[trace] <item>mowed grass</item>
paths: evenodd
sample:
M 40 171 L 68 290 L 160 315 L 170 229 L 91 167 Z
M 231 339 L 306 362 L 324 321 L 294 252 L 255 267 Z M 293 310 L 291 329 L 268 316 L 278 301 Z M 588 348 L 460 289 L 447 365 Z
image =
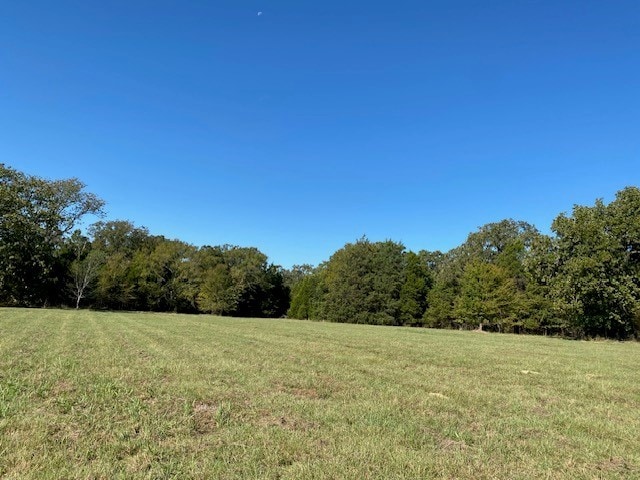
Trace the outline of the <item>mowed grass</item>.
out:
M 640 478 L 640 343 L 582 342 L 540 337 L 318 323 L 288 320 L 241 319 L 163 314 L 104 313 L 77 311 L 0 309 L 0 478 L 225 478 L 286 479 L 445 478 L 468 479 L 497 478 Z

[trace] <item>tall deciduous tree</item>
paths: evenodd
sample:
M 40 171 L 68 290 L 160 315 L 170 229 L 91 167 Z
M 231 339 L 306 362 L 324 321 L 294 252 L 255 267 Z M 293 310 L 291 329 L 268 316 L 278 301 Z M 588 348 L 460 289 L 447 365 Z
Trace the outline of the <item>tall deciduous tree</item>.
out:
M 71 251 L 73 259 L 69 267 L 70 278 L 69 283 L 69 289 L 77 310 L 82 300 L 86 297 L 97 278 L 99 270 L 104 262 L 104 256 L 103 252 L 93 249 L 89 238 L 85 237 L 79 230 L 76 230 L 67 241 L 67 249 Z
M 280 317 L 286 313 L 289 303 L 289 288 L 285 285 L 283 272 L 280 267 L 267 263 L 267 257 L 257 249 L 226 245 L 221 247 L 204 247 L 195 254 L 192 270 L 195 274 L 197 293 L 196 299 L 198 307 L 201 311 L 236 316 L 269 317 Z
M 494 328 L 506 331 L 534 331 L 538 329 L 540 316 L 531 312 L 533 305 L 540 306 L 544 303 L 539 289 L 534 288 L 524 265 L 531 253 L 532 245 L 542 236 L 533 226 L 525 222 L 507 219 L 485 225 L 469 235 L 465 243 L 440 257 L 436 265 L 435 283 L 428 295 L 428 308 L 425 314 L 425 323 L 430 326 L 453 327 L 491 324 Z
M 139 296 L 139 281 L 141 277 L 141 263 L 134 261 L 137 255 L 150 255 L 153 249 L 153 241 L 146 228 L 133 226 L 134 224 L 128 221 L 116 220 L 118 221 L 99 222 L 90 227 L 90 233 L 93 237 L 93 249 L 100 252 L 105 256 L 98 274 L 96 290 L 97 304 L 102 307 L 112 309 L 146 309 L 146 301 Z
M 333 255 L 327 264 L 324 277 L 326 292 L 321 309 L 321 315 L 324 319 L 337 322 L 400 325 L 400 293 L 404 279 L 404 245 L 391 241 L 371 242 L 364 238 L 352 244 L 348 244 Z
M 102 213 L 103 201 L 93 194 L 86 192 L 84 184 L 77 179 L 49 180 L 24 174 L 0 163 L 0 301 L 5 304 L 28 305 L 45 304 L 65 289 L 64 280 L 58 273 L 61 269 L 57 268 L 64 240 L 83 216 Z
M 618 192 L 614 201 L 607 206 L 599 199 L 593 207 L 575 206 L 570 217 L 562 214 L 553 221 L 552 228 L 556 235 L 547 251 L 542 250 L 538 270 L 549 284 L 549 292 L 558 313 L 575 332 L 591 336 L 599 335 L 608 337 L 623 338 L 637 334 L 640 330 L 640 189 L 630 187 Z
M 200 308 L 204 311 L 218 315 L 234 313 L 237 309 L 239 298 L 239 294 L 238 290 L 235 286 L 229 268 L 225 263 L 220 263 L 206 270 L 200 290 L 198 300 Z
M 184 242 L 176 240 L 169 240 L 157 235 L 151 239 L 151 248 L 149 252 L 144 249 L 136 253 L 133 261 L 139 274 L 138 285 L 139 294 L 148 309 L 158 311 L 192 311 L 188 297 L 189 289 L 189 278 L 188 263 L 192 261 L 195 251 L 194 247 Z

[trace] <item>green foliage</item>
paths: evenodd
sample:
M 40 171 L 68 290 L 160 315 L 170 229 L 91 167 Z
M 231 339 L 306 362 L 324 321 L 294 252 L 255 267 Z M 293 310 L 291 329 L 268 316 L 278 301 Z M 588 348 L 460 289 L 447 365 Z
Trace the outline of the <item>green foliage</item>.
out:
M 324 268 L 321 267 L 314 271 L 308 273 L 293 285 L 291 291 L 291 302 L 287 315 L 292 318 L 303 319 L 316 319 L 321 317 L 321 308 L 324 297 Z
M 289 289 L 284 283 L 284 275 L 280 268 L 267 263 L 267 256 L 255 248 L 245 248 L 226 245 L 218 247 L 205 246 L 199 249 L 178 240 L 169 240 L 159 236 L 151 236 L 145 228 L 140 228 L 127 221 L 98 222 L 89 230 L 93 237 L 92 251 L 100 252 L 104 260 L 98 271 L 94 298 L 96 307 L 116 309 L 191 312 L 203 312 L 239 316 L 283 316 L 289 305 Z
M 507 263 L 519 269 L 517 262 L 522 260 L 531 245 L 540 234 L 535 227 L 525 222 L 506 219 L 499 222 L 487 224 L 479 228 L 477 232 L 471 233 L 462 247 L 462 253 L 470 258 L 491 263 Z
M 75 305 L 76 309 L 80 307 L 81 301 L 92 293 L 101 268 L 105 260 L 105 256 L 103 252 L 93 248 L 89 239 L 81 234 L 77 229 L 72 235 L 66 243 L 66 248 L 72 252 L 73 258 L 70 264 L 69 269 L 70 278 L 68 283 L 70 295 Z
M 222 246 L 198 248 L 183 242 L 154 235 L 126 220 L 99 222 L 89 228 L 86 236 L 73 229 L 86 214 L 102 214 L 103 201 L 84 191 L 84 185 L 76 179 L 51 181 L 26 175 L 0 163 L 0 304 L 26 306 L 61 304 L 113 309 L 211 313 L 247 317 L 291 317 L 339 322 L 460 328 L 484 327 L 498 331 L 626 338 L 640 335 L 640 189 L 631 186 L 620 191 L 608 206 L 599 200 L 592 206 L 575 206 L 571 215 L 560 214 L 552 223 L 553 236 L 542 235 L 529 223 L 507 219 L 485 225 L 470 234 L 463 244 L 447 252 L 409 252 L 397 241 L 371 242 L 365 238 L 345 245 L 317 268 L 301 264 L 287 270 L 269 263 L 266 255 L 254 247 Z
M 81 218 L 88 214 L 101 214 L 103 202 L 94 195 L 84 191 L 84 185 L 77 179 L 51 181 L 24 174 L 0 163 L 0 303 L 31 306 L 57 302 L 64 297 L 66 266 L 62 255 L 64 240 Z
M 458 328 L 460 324 L 454 310 L 456 295 L 455 286 L 436 280 L 432 289 L 428 292 L 427 299 L 428 307 L 424 314 L 423 321 L 425 326 L 433 328 Z
M 501 331 L 510 330 L 515 319 L 514 314 L 518 300 L 516 287 L 514 279 L 508 273 L 505 268 L 495 264 L 477 261 L 467 264 L 461 280 L 460 293 L 455 302 L 454 311 L 461 323 L 469 327 L 477 327 L 482 328 L 483 324 L 494 327 Z
M 593 207 L 575 206 L 571 216 L 561 215 L 554 220 L 552 228 L 556 235 L 552 242 L 540 247 L 539 259 L 534 266 L 540 282 L 548 286 L 549 295 L 558 314 L 565 322 L 566 327 L 578 335 L 624 338 L 638 334 L 638 318 L 640 314 L 640 260 L 637 252 L 640 241 L 640 191 L 636 188 L 628 188 L 617 193 L 616 200 L 607 206 L 599 199 Z
M 400 293 L 404 280 L 404 245 L 390 241 L 380 242 L 371 242 L 364 238 L 352 244 L 348 244 L 334 254 L 327 264 L 324 278 L 326 291 L 321 310 L 321 318 L 334 322 L 363 323 L 386 325 L 400 325 Z
M 196 250 L 193 246 L 177 240 L 168 240 L 162 237 L 154 237 L 152 242 L 154 245 L 149 253 L 143 250 L 136 253 L 133 261 L 139 276 L 137 281 L 138 285 L 138 293 L 146 305 L 146 309 L 156 311 L 190 311 L 190 304 L 188 294 L 189 271 L 187 266 L 192 259 Z
M 228 314 L 235 311 L 238 305 L 239 295 L 231 276 L 230 270 L 227 265 L 223 263 L 219 263 L 205 272 L 198 299 L 198 304 L 201 310 L 207 312 L 217 314 Z
M 237 296 L 238 302 L 232 314 L 237 316 L 254 317 L 263 316 L 262 307 L 265 291 L 268 287 L 267 273 L 268 265 L 266 256 L 256 248 L 236 247 L 224 247 L 223 255 L 231 276 Z
M 292 287 L 291 306 L 288 313 L 290 317 L 320 319 L 338 322 L 390 325 L 422 325 L 427 293 L 433 283 L 428 260 L 425 256 L 405 251 L 404 245 L 392 241 L 372 242 L 363 238 L 352 244 L 348 244 L 334 254 L 329 261 L 313 272 L 307 272 Z
M 544 290 L 532 281 L 526 266 L 534 244 L 544 238 L 534 227 L 525 222 L 508 219 L 485 225 L 469 235 L 465 243 L 447 253 L 434 257 L 435 282 L 427 297 L 428 305 L 424 318 L 426 326 L 450 328 L 471 328 L 485 325 L 494 330 L 510 332 L 541 332 L 542 322 L 548 321 L 549 306 L 544 297 Z
M 283 276 L 285 285 L 291 290 L 301 281 L 305 278 L 313 274 L 315 270 L 313 266 L 309 264 L 303 264 L 301 265 L 294 265 L 291 269 L 283 270 Z
M 286 285 L 284 271 L 281 267 L 271 264 L 266 268 L 264 281 L 262 291 L 262 296 L 260 306 L 260 316 L 272 318 L 284 317 L 289 307 L 290 301 L 290 288 Z
M 148 251 L 152 248 L 150 235 L 147 229 L 143 227 L 136 227 L 132 222 L 123 220 L 114 220 L 116 221 L 99 222 L 92 225 L 88 231 L 93 238 L 93 247 L 102 251 L 108 255 L 116 253 L 121 253 L 126 256 L 131 258 L 138 252 L 144 250 Z
M 197 304 L 200 311 L 237 316 L 260 317 L 279 317 L 285 314 L 289 306 L 289 289 L 285 284 L 282 268 L 267 263 L 267 256 L 255 248 L 234 247 L 226 245 L 221 247 L 204 247 L 196 253 L 192 269 L 196 272 L 195 281 L 197 292 Z
M 432 285 L 432 278 L 426 262 L 418 255 L 413 252 L 407 252 L 405 258 L 404 281 L 400 293 L 400 323 L 406 325 L 419 326 L 423 324 L 423 318 L 427 305 L 427 295 Z
M 427 303 L 428 307 L 424 315 L 424 322 L 426 326 L 437 328 L 457 328 L 461 326 L 456 315 L 454 313 L 454 307 L 455 301 L 460 289 L 460 280 L 463 270 L 463 265 L 461 251 L 460 247 L 445 254 L 438 254 L 435 259 L 431 264 L 431 269 L 433 273 L 434 283 L 427 296 Z
M 92 247 L 96 251 L 102 252 L 104 260 L 98 273 L 95 293 L 97 306 L 110 309 L 143 310 L 146 305 L 139 295 L 139 280 L 142 274 L 142 265 L 140 259 L 149 256 L 153 249 L 152 239 L 146 229 L 136 227 L 129 221 L 110 221 L 100 222 L 92 226 L 89 233 L 94 237 Z

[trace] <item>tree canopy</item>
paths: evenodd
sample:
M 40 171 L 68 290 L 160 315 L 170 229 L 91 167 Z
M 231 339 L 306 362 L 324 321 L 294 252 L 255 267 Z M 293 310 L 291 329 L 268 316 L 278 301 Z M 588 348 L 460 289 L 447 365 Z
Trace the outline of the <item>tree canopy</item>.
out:
M 287 270 L 271 263 L 258 248 L 228 245 L 196 247 L 178 239 L 157 236 L 127 220 L 97 221 L 82 231 L 78 228 L 87 216 L 103 216 L 104 201 L 85 191 L 85 185 L 77 179 L 49 180 L 25 174 L 0 163 L 0 304 L 18 306 L 64 305 L 91 308 L 209 313 L 234 316 L 279 317 L 285 314 L 295 318 L 339 322 L 479 329 L 504 332 L 557 334 L 585 337 L 631 338 L 640 335 L 640 189 L 631 186 L 620 191 L 609 205 L 598 199 L 592 206 L 575 205 L 571 213 L 558 214 L 551 226 L 552 235 L 544 235 L 528 222 L 506 219 L 481 226 L 459 246 L 447 252 L 410 251 L 394 240 L 371 241 L 365 237 L 343 246 L 320 266 L 299 265 Z
M 28 305 L 41 305 L 57 301 L 59 289 L 63 280 L 64 240 L 85 215 L 102 213 L 103 201 L 93 194 L 85 192 L 83 183 L 76 179 L 51 181 L 21 173 L 0 163 L 0 300 L 5 304 Z

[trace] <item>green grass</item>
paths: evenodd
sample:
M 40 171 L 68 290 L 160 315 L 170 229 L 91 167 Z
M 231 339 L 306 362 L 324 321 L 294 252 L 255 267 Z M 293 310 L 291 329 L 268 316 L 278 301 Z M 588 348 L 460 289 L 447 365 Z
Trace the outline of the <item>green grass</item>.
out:
M 232 319 L 204 316 L 0 309 L 0 478 L 250 478 L 261 479 L 414 478 L 499 479 L 560 478 L 640 478 L 640 343 L 582 342 L 539 337 L 319 323 L 285 320 Z

